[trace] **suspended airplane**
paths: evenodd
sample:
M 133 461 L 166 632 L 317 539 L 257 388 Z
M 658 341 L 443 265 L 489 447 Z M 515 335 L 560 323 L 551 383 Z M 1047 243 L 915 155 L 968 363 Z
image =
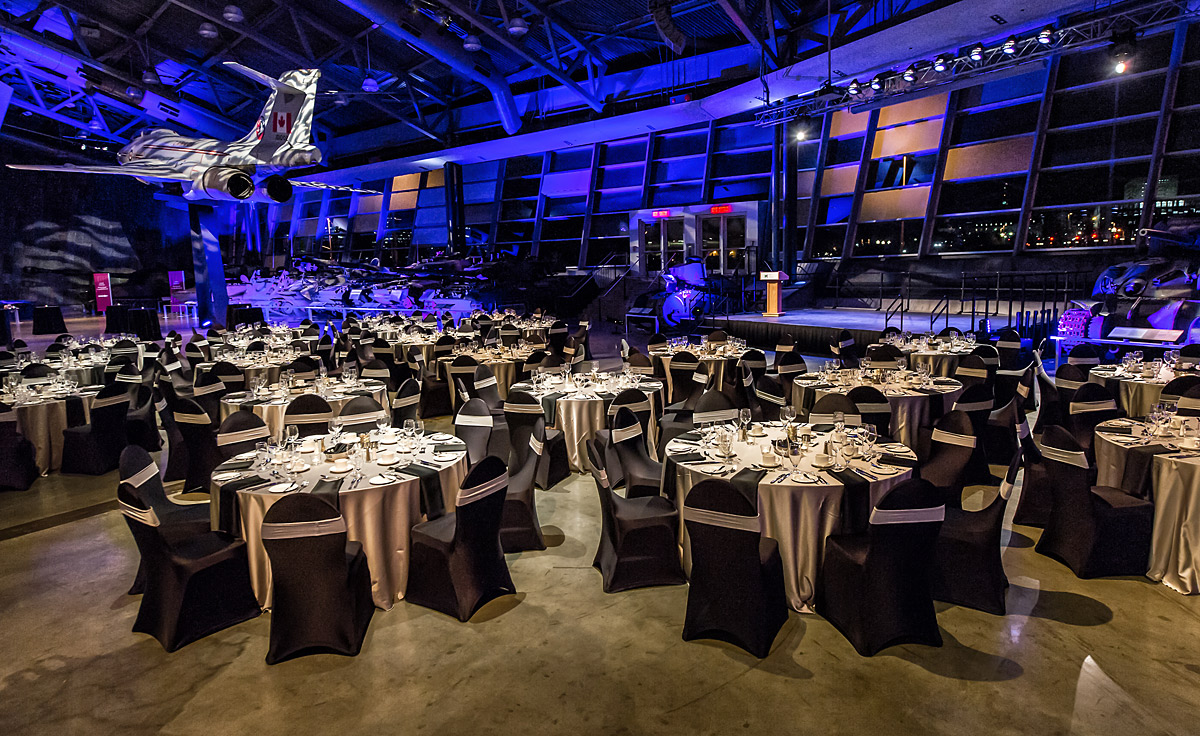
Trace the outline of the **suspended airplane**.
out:
M 14 169 L 132 176 L 145 183 L 182 183 L 185 189 L 184 198 L 191 200 L 241 201 L 282 203 L 291 199 L 294 187 L 336 190 L 375 194 L 380 192 L 311 182 L 293 181 L 280 175 L 286 169 L 319 164 L 323 154 L 312 142 L 312 126 L 319 69 L 294 70 L 284 73 L 278 80 L 235 62 L 223 62 L 226 66 L 272 89 L 271 95 L 253 130 L 241 139 L 232 142 L 183 136 L 167 129 L 146 129 L 118 152 L 118 166 L 32 165 L 8 164 Z

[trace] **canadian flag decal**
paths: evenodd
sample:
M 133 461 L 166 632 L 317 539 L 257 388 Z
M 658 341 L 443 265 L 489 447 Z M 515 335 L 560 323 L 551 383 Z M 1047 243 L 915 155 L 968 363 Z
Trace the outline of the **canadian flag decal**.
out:
M 291 132 L 293 124 L 293 117 L 291 112 L 280 112 L 273 116 L 272 124 L 273 132 L 289 134 Z

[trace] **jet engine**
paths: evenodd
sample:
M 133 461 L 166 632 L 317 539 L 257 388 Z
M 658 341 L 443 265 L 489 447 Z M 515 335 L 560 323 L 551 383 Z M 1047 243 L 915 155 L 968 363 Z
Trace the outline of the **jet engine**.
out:
M 191 188 L 184 197 L 188 199 L 206 199 L 228 201 L 243 201 L 254 195 L 256 188 L 253 180 L 250 175 L 238 169 L 227 167 L 211 167 L 204 171 L 202 175 L 193 181 Z
M 289 201 L 293 194 L 293 185 L 289 180 L 279 175 L 271 175 L 259 182 L 255 194 L 255 200 L 277 203 L 283 203 Z

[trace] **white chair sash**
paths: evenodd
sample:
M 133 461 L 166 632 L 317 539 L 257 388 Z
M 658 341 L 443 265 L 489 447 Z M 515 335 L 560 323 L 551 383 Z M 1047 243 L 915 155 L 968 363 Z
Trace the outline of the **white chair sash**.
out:
M 196 340 L 192 341 L 189 345 L 201 348 L 209 345 L 209 341 L 205 339 Z
M 1078 390 L 1083 386 L 1085 382 L 1068 380 L 1056 377 L 1054 380 L 1054 384 L 1057 388 L 1061 388 L 1067 390 Z
M 1032 384 L 1019 383 L 1015 391 L 1023 398 L 1028 398 L 1029 395 L 1032 389 Z
M 462 487 L 456 500 L 456 507 L 461 507 L 490 495 L 495 492 L 507 489 L 508 485 L 508 475 L 505 473 L 492 480 L 471 488 Z
M 756 388 L 755 393 L 758 398 L 764 401 L 781 406 L 786 403 L 785 397 L 770 394 L 760 389 Z
M 754 382 L 754 377 L 752 373 L 742 376 L 742 383 L 743 387 L 750 387 Z
M 105 397 L 97 397 L 92 404 L 92 410 L 129 402 L 129 397 L 126 393 L 113 396 Z
M 494 376 L 479 380 L 474 382 L 474 387 L 479 390 L 497 385 L 497 380 Z
M 692 378 L 693 382 L 701 384 L 707 384 L 709 377 L 706 373 L 698 371 L 693 373 Z
M 672 371 L 694 371 L 699 367 L 698 363 L 682 361 L 672 361 L 670 367 Z
M 309 521 L 278 523 L 261 523 L 260 537 L 265 540 L 317 537 L 347 532 L 347 525 L 342 515 L 335 518 Z
M 227 390 L 227 386 L 222 382 L 211 384 L 207 386 L 197 386 L 193 388 L 193 396 L 202 396 Z
M 1178 401 L 1177 405 L 1179 409 L 1200 410 L 1200 398 L 1183 396 Z
M 955 375 L 986 379 L 988 374 L 987 369 L 968 368 L 960 367 L 955 370 Z
M 220 446 L 266 438 L 270 436 L 270 430 L 266 425 L 259 427 L 254 427 L 249 429 L 231 432 L 218 433 L 216 437 L 216 443 Z
M 174 372 L 182 369 L 182 364 L 177 360 L 163 366 L 163 369 L 168 372 Z
M 531 435 L 529 444 L 531 449 L 536 455 L 541 456 L 544 450 L 544 442 L 538 441 L 535 437 Z
M 998 341 L 996 344 L 997 349 L 1014 349 L 1018 350 L 1021 348 L 1021 344 L 1018 340 L 1017 342 L 1011 341 Z
M 11 422 L 17 422 L 17 414 L 15 410 L 11 410 L 0 413 L 0 423 Z
M 1000 361 L 998 356 L 985 355 L 987 356 L 979 356 L 983 362 L 987 365 L 999 365 Z
M 116 382 L 134 384 L 140 384 L 142 380 L 140 375 L 122 375 L 118 374 L 115 380 Z
M 175 412 L 174 419 L 176 423 L 203 425 L 208 425 L 212 423 L 210 417 L 205 413 L 198 414 Z
M 119 509 L 123 515 L 147 526 L 156 527 L 160 526 L 160 522 L 153 508 L 145 509 L 141 509 L 119 500 Z
M 1027 366 L 1015 369 L 999 369 L 996 371 L 996 375 L 1013 376 L 1022 376 L 1028 368 Z
M 565 328 L 552 328 L 548 330 L 548 334 L 566 334 L 568 331 L 568 329 L 564 327 Z
M 1076 414 L 1093 412 L 1114 410 L 1118 407 L 1113 399 L 1085 402 L 1070 402 L 1069 407 L 1069 414 Z
M 373 411 L 354 414 L 341 414 L 340 417 L 346 425 L 354 425 L 376 421 L 387 416 L 384 410 Z
M 857 403 L 856 405 L 860 414 L 877 413 L 891 413 L 891 407 L 889 403 L 883 402 L 885 403 Z
M 744 360 L 740 361 L 742 365 L 752 369 L 766 369 L 766 360 L 756 360 Z
M 775 347 L 775 352 L 789 352 L 793 351 L 794 345 L 778 345 L 778 343 Z
M 642 428 L 639 422 L 627 427 L 617 428 L 612 431 L 612 439 L 614 443 L 619 443 L 642 435 Z
M 151 463 L 128 478 L 122 478 L 120 482 L 136 487 L 140 487 L 151 478 L 159 476 L 159 467 L 153 461 Z
M 610 404 L 607 414 L 614 417 L 621 408 L 626 408 L 635 413 L 651 411 L 652 407 L 648 399 L 647 400 L 630 404 L 620 404 L 614 403 Z
M 836 422 L 833 414 L 820 414 L 810 413 L 808 419 L 808 423 L 813 424 L 832 424 Z M 860 414 L 847 414 L 843 413 L 843 424 L 850 426 L 860 426 L 862 422 Z
M 959 402 L 954 403 L 954 410 L 960 410 L 965 412 L 969 412 L 986 410 L 991 411 L 994 406 L 994 401 L 990 400 L 974 402 L 965 403 Z
M 305 414 L 287 414 L 285 411 L 284 424 L 327 424 L 333 417 L 333 412 L 325 412 Z
M 459 426 L 487 427 L 489 428 L 493 427 L 493 418 L 489 415 L 471 415 L 459 413 L 454 420 L 454 425 Z
M 949 432 L 939 429 L 934 429 L 931 436 L 932 441 L 972 448 L 976 447 L 976 437 L 964 435 Z
M 725 409 L 705 412 L 693 413 L 693 424 L 700 424 L 712 422 L 726 422 L 738 420 L 739 409 Z
M 798 364 L 794 365 L 789 365 L 779 366 L 776 372 L 780 375 L 790 375 L 790 374 L 806 372 L 806 366 Z
M 506 412 L 522 414 L 535 414 L 539 415 L 543 414 L 543 409 L 540 404 L 524 403 L 505 402 L 502 409 Z
M 390 379 L 391 375 L 389 370 L 385 368 L 383 369 L 374 368 L 372 369 L 365 369 L 360 372 L 360 377 L 365 378 Z
M 1086 454 L 1082 451 L 1070 451 L 1038 444 L 1039 449 L 1045 458 L 1066 464 L 1085 469 L 1089 468 Z
M 689 507 L 685 505 L 683 511 L 684 522 L 689 521 L 701 524 L 748 532 L 761 533 L 761 516 L 745 516 Z
M 631 373 L 641 375 L 652 375 L 654 371 L 653 366 L 625 366 Z
M 421 398 L 419 394 L 414 394 L 410 396 L 396 396 L 392 402 L 392 407 L 397 408 L 418 405 Z
M 869 523 L 878 525 L 940 522 L 945 520 L 945 505 L 936 507 L 907 509 L 885 509 L 873 508 L 869 518 Z
M 1101 360 L 1097 357 L 1070 357 L 1069 355 L 1067 362 L 1071 365 L 1098 365 Z

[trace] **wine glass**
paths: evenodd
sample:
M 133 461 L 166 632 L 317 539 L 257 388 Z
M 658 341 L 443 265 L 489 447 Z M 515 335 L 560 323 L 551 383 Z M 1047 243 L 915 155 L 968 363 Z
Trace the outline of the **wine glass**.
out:
M 337 440 L 341 433 L 345 422 L 341 416 L 334 416 L 331 420 L 330 424 L 332 431 L 333 439 Z
M 287 444 L 294 447 L 298 441 L 299 435 L 299 429 L 297 425 L 293 424 L 288 424 L 285 429 L 285 435 Z
M 835 432 L 840 433 L 844 432 L 845 428 L 845 417 L 843 412 L 838 411 L 833 414 Z
M 416 428 L 416 424 L 415 420 L 410 418 L 411 419 L 405 419 L 403 425 L 403 432 L 406 436 L 412 438 L 415 434 Z
M 748 433 L 750 425 L 752 421 L 752 415 L 751 410 L 747 408 L 744 408 L 739 411 L 739 420 L 743 430 Z
M 381 415 L 376 421 L 377 430 L 380 435 L 385 434 L 391 425 L 390 419 L 385 415 Z
M 796 411 L 794 407 L 790 405 L 786 405 L 780 409 L 780 417 L 783 421 L 785 425 L 790 424 L 796 419 Z

